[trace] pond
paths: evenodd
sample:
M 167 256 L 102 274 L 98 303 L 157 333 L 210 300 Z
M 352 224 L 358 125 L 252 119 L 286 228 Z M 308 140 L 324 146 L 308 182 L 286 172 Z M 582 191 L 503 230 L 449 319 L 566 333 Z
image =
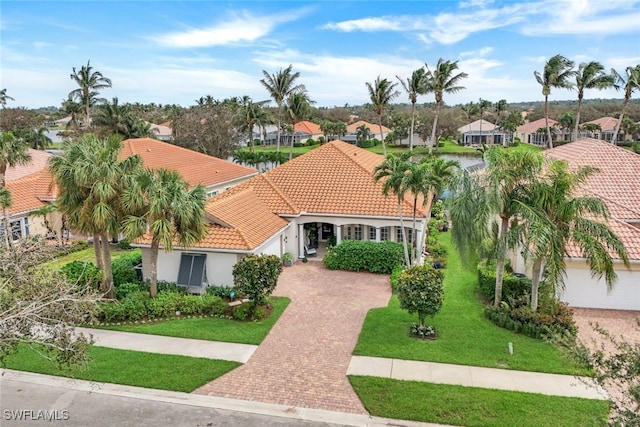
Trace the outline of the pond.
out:
M 473 167 L 479 167 L 483 164 L 482 157 L 478 156 L 472 156 L 463 154 L 459 155 L 451 154 L 443 154 L 437 156 L 447 160 L 454 160 L 459 162 L 462 168 L 467 169 Z

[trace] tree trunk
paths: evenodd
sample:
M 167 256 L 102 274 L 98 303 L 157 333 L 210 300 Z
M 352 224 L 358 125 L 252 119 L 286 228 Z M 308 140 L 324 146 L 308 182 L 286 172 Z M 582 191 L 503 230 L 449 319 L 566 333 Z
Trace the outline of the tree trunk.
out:
M 409 151 L 413 150 L 413 140 L 414 132 L 415 112 L 415 102 L 412 102 L 411 119 L 410 138 Z
M 412 246 L 411 261 L 412 265 L 417 265 L 417 260 L 419 257 L 417 252 L 417 244 L 416 239 L 417 235 L 416 224 L 417 197 L 417 196 L 414 195 L 413 212 L 413 237 Z
M 104 264 L 105 282 L 104 280 L 105 289 L 102 290 L 107 298 L 114 298 L 115 296 L 113 277 L 111 260 L 111 256 L 109 242 L 109 237 L 106 233 L 101 235 L 102 243 L 103 260 Z
M 94 232 L 93 237 L 93 247 L 96 261 L 96 265 L 99 270 L 103 272 L 104 272 L 104 261 L 101 243 L 100 239 L 100 235 Z
M 151 244 L 150 251 L 150 289 L 150 297 L 155 298 L 157 294 L 157 264 L 159 249 L 159 240 L 154 239 Z
M 495 291 L 494 306 L 498 306 L 502 299 L 502 290 L 503 278 L 505 262 L 505 247 L 504 243 L 505 237 L 507 233 L 509 224 L 509 217 L 501 217 L 501 226 L 499 236 L 499 247 L 497 263 L 496 274 L 496 282 Z
M 621 112 L 612 137 L 611 143 L 615 145 L 617 144 L 617 135 L 618 135 L 625 112 L 629 98 L 625 97 L 625 101 L 623 103 L 622 110 Z
M 382 145 L 383 149 L 383 154 L 386 158 L 387 153 L 386 151 L 386 147 L 383 135 L 382 126 L 382 116 L 380 113 L 379 118 L 379 127 L 381 138 Z
M 429 155 L 431 155 L 434 147 L 436 132 L 440 109 L 440 102 L 436 102 L 436 106 L 434 120 L 429 145 Z
M 294 124 L 292 124 L 291 139 L 290 143 L 290 147 L 289 160 L 292 160 L 293 156 L 294 140 L 295 131 L 294 128 Z
M 7 208 L 3 206 L 2 213 L 3 211 L 3 222 L 5 231 L 4 234 L 5 241 L 3 243 L 7 245 L 8 247 L 12 247 L 12 239 L 8 216 L 7 212 Z
M 279 103 L 277 111 L 278 115 L 278 122 L 277 127 L 278 125 L 277 134 L 277 152 L 280 152 L 280 145 L 281 125 L 281 118 L 280 120 L 281 112 L 281 106 Z
M 433 203 L 434 198 L 433 197 L 429 206 L 429 210 L 426 212 L 426 216 L 424 228 L 418 248 L 418 256 L 421 257 L 425 250 L 426 240 L 428 236 L 428 223 L 431 217 L 431 207 Z
M 582 94 L 578 94 L 578 102 L 576 116 L 576 120 L 574 128 L 574 135 L 572 141 L 574 142 L 578 140 L 579 138 L 579 128 L 581 111 L 581 107 L 583 95 Z
M 410 266 L 410 261 L 408 251 L 407 241 L 404 227 L 401 202 L 402 198 L 398 197 L 398 214 L 399 216 L 402 235 L 403 241 L 403 247 L 405 260 L 405 264 L 407 267 Z
M 544 108 L 545 112 L 545 123 L 548 141 L 549 148 L 553 148 L 553 144 L 550 127 L 549 128 L 548 113 L 548 95 L 545 95 L 545 104 Z
M 538 303 L 539 285 L 542 267 L 542 258 L 537 258 L 534 262 L 533 266 L 532 275 L 531 301 L 531 308 L 533 311 L 537 311 Z

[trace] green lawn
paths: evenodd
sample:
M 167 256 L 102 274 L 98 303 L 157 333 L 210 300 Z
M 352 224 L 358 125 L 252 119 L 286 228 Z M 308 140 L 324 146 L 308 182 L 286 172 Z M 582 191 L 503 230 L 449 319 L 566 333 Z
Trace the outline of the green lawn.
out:
M 95 264 L 95 254 L 93 249 L 94 248 L 90 247 L 80 251 L 74 252 L 64 256 L 57 258 L 50 262 L 44 265 L 58 268 L 63 266 L 68 263 L 75 261 L 92 262 Z M 133 251 L 140 251 L 139 249 L 129 250 L 123 250 L 116 246 L 111 248 L 111 256 L 113 261 L 118 258 L 125 253 L 129 253 Z
M 5 367 L 11 369 L 86 380 L 184 392 L 190 392 L 241 365 L 236 362 L 172 355 L 167 355 L 98 347 L 92 347 L 88 349 L 91 359 L 86 368 L 61 369 L 57 367 L 55 363 L 44 359 L 26 346 L 21 346 L 16 353 L 7 357 Z
M 271 315 L 265 320 L 254 322 L 238 322 L 240 321 L 212 317 L 170 320 L 157 323 L 152 323 L 102 327 L 105 329 L 166 336 L 196 339 L 251 344 L 257 345 L 261 343 L 290 302 L 290 298 L 282 297 L 271 297 L 273 308 Z
M 401 381 L 382 378 L 351 376 L 349 380 L 368 411 L 374 416 L 472 427 L 476 426 L 483 427 L 537 427 L 541 426 L 570 427 L 605 426 L 609 412 L 609 403 L 605 401 L 551 396 L 527 393 L 407 381 Z
M 408 336 L 408 324 L 417 321 L 417 315 L 410 315 L 405 311 L 400 309 L 398 298 L 394 295 L 387 307 L 369 310 L 353 354 L 362 355 L 457 364 L 565 374 L 587 374 L 586 370 L 563 357 L 555 347 L 548 343 L 511 332 L 495 325 L 484 317 L 482 312 L 483 306 L 475 293 L 477 281 L 477 274 L 462 267 L 457 251 L 451 245 L 449 232 L 441 235 L 442 243 L 449 248 L 449 259 L 444 282 L 445 291 L 443 309 L 429 323 L 436 327 L 438 335 L 437 341 L 421 341 Z M 508 355 L 508 342 L 513 342 L 514 354 Z

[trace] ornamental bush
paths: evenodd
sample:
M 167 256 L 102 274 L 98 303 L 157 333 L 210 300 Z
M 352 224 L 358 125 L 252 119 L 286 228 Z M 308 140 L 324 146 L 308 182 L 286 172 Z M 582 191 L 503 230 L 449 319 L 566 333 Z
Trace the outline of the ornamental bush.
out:
M 124 283 L 136 283 L 141 281 L 134 267 L 142 262 L 142 256 L 140 251 L 133 251 L 121 255 L 120 257 L 112 261 L 112 267 L 114 284 L 116 287 Z
M 525 277 L 518 277 L 508 272 L 506 267 L 503 276 L 502 292 L 503 300 L 516 299 L 530 292 L 531 288 L 531 280 Z M 493 300 L 495 294 L 496 272 L 495 265 L 487 264 L 483 262 L 478 265 L 478 275 L 479 291 L 482 297 L 488 300 Z
M 280 258 L 274 255 L 248 255 L 233 266 L 234 286 L 238 294 L 245 295 L 258 306 L 266 303 L 268 297 L 274 290 L 279 276 L 283 268 Z
M 329 249 L 323 260 L 326 267 L 333 270 L 366 271 L 382 274 L 390 274 L 395 267 L 404 263 L 403 247 L 401 243 L 385 241 L 387 242 L 344 240 L 338 245 Z
M 102 272 L 91 262 L 85 262 L 76 260 L 66 264 L 61 269 L 62 272 L 68 280 L 82 288 L 88 286 L 94 289 L 98 289 L 102 276 Z
M 420 266 L 413 266 L 406 269 L 400 274 L 397 286 L 398 297 L 401 308 L 406 310 L 411 314 L 418 313 L 419 327 L 424 326 L 424 321 L 426 317 L 431 317 L 438 313 L 442 307 L 444 297 L 443 282 L 443 272 L 427 264 Z

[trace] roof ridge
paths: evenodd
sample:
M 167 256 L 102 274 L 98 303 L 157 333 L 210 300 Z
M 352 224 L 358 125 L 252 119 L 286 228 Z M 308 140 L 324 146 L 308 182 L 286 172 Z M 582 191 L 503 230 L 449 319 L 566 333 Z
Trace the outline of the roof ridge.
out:
M 300 209 L 296 207 L 293 203 L 271 179 L 265 174 L 260 174 L 262 175 L 258 175 L 263 177 L 265 182 L 274 190 L 291 209 L 292 211 L 296 212 L 300 212 Z

